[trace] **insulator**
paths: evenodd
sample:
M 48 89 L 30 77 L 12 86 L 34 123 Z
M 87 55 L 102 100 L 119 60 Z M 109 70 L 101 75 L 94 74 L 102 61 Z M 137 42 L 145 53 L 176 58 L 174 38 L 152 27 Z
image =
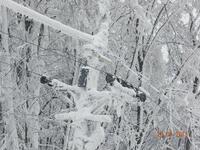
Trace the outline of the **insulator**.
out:
M 42 76 L 40 79 L 40 83 L 44 84 L 48 84 L 52 81 L 45 76 Z
M 106 79 L 107 84 L 108 83 L 113 84 L 113 83 L 115 79 L 112 74 L 108 74 L 107 72 Z

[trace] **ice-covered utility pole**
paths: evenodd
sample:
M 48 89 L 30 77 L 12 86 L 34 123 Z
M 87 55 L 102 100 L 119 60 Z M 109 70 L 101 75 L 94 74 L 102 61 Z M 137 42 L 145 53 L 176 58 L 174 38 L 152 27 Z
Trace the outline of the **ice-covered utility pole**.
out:
M 12 149 L 19 150 L 19 146 L 17 132 L 16 123 L 14 114 L 14 98 L 13 93 L 14 85 L 13 83 L 11 74 L 8 74 L 8 73 L 11 69 L 11 64 L 10 66 L 3 64 L 1 64 L 1 68 L 3 80 L 3 88 L 1 89 L 3 92 L 3 94 L 1 94 L 5 96 L 1 96 L 0 99 L 6 103 L 9 110 L 8 113 L 8 117 L 6 120 L 6 133 L 5 146 L 2 146 L 10 150 Z M 7 8 L 5 7 L 1 7 L 1 13 L 3 22 L 2 23 L 2 28 L 3 32 L 7 33 L 2 35 L 2 43 L 3 49 L 1 55 L 0 53 L 1 60 L 2 60 L 8 64 L 10 64 L 10 55 L 8 42 L 9 36 L 8 38 L 8 27 Z
M 100 26 L 99 32 L 95 35 L 94 34 L 95 39 L 93 43 L 89 44 L 84 46 L 85 50 L 84 55 L 86 56 L 87 60 L 87 64 L 90 66 L 92 66 L 100 69 L 106 62 L 106 57 L 103 61 L 98 57 L 96 56 L 94 52 L 97 51 L 101 52 L 102 53 L 107 51 L 108 49 L 108 34 L 110 19 L 109 4 L 109 0 L 100 0 L 98 1 L 99 5 L 100 15 L 101 15 L 99 20 Z M 98 83 L 99 71 L 96 70 L 92 68 L 88 68 L 89 70 L 87 80 L 87 86 L 86 84 L 87 90 L 92 90 L 90 89 L 97 90 Z
M 107 52 L 108 40 L 108 35 L 110 19 L 109 4 L 109 0 L 98 0 L 99 6 L 100 15 L 99 20 L 100 28 L 97 34 L 93 36 L 89 34 L 80 31 L 72 28 L 48 17 L 41 14 L 29 8 L 15 2 L 11 0 L 0 0 L 0 5 L 6 8 L 8 8 L 15 12 L 20 13 L 41 23 L 45 25 L 53 28 L 60 31 L 64 34 L 84 41 L 89 43 L 84 46 L 82 55 L 87 59 L 87 65 L 93 67 L 86 68 L 82 68 L 88 71 L 82 73 L 85 75 L 86 73 L 87 80 L 86 84 L 85 93 L 89 91 L 93 91 L 97 90 L 98 86 L 99 72 L 96 68 L 100 69 L 106 63 L 111 61 L 102 54 Z M 59 114 L 55 117 L 58 119 L 64 120 L 68 118 L 72 118 L 72 116 L 77 116 L 85 113 L 87 114 L 82 116 L 77 120 L 83 120 L 83 125 L 85 120 L 89 120 L 94 121 L 94 125 L 95 129 L 89 137 L 93 141 L 88 141 L 88 143 L 84 146 L 86 150 L 96 149 L 104 139 L 104 129 L 100 126 L 100 122 L 110 122 L 111 118 L 108 116 L 95 115 L 91 114 L 90 108 L 80 106 L 76 112 L 71 113 L 62 115 L 63 114 Z M 53 80 L 57 87 L 62 89 L 64 88 L 72 90 L 78 92 L 77 88 L 74 88 L 63 83 L 57 80 Z M 83 127 L 84 133 L 86 133 L 91 129 L 87 129 L 86 121 L 85 123 L 86 127 Z M 74 136 L 80 136 L 79 128 Z M 86 101 L 87 98 L 81 98 L 81 100 Z M 96 135 L 100 133 L 100 136 Z M 85 96 L 83 92 L 83 97 Z M 83 135 L 86 136 L 88 135 Z
M 97 91 L 98 89 L 99 72 L 97 69 L 93 69 L 96 68 L 101 69 L 106 62 L 107 64 L 107 59 L 103 57 L 99 57 L 99 55 L 95 55 L 97 51 L 101 53 L 106 53 L 106 52 L 108 48 L 108 35 L 110 19 L 109 4 L 110 6 L 109 0 L 98 0 L 100 14 L 99 21 L 100 27 L 99 32 L 95 35 L 93 36 L 95 37 L 93 42 L 85 45 L 84 47 L 83 56 L 86 58 L 88 66 L 92 66 L 94 68 L 83 66 L 82 70 L 81 71 L 81 75 L 79 79 L 79 86 L 81 86 L 85 88 L 86 92 L 93 91 Z M 82 132 L 86 133 L 86 138 L 90 133 L 91 135 L 87 138 L 93 139 L 95 136 L 95 141 L 88 141 L 88 143 L 84 145 L 85 149 L 88 150 L 96 149 L 100 144 L 103 140 L 105 135 L 104 136 L 104 131 L 103 127 L 101 127 L 100 123 L 105 121 L 101 120 L 103 121 L 98 121 L 93 123 L 94 129 L 91 133 L 90 129 L 88 127 L 80 129 L 76 129 L 75 134 L 76 136 L 76 133 Z M 84 102 L 87 99 L 83 99 Z M 83 123 L 87 125 L 87 122 Z M 99 134 L 98 136 L 95 134 Z M 90 108 L 85 108 L 88 109 Z

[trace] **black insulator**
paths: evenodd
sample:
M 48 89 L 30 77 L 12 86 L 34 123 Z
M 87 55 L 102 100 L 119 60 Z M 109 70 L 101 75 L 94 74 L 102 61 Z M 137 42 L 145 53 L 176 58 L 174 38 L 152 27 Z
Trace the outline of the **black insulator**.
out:
M 145 102 L 146 98 L 146 94 L 144 93 L 137 93 L 136 97 L 137 97 L 141 100 L 139 101 Z
M 81 74 L 78 81 L 78 86 L 81 87 L 86 87 L 87 83 L 87 78 L 89 71 L 90 70 L 86 68 L 82 68 L 81 70 Z
M 48 86 L 51 81 L 52 80 L 49 80 L 46 76 L 42 76 L 40 79 L 40 83 L 44 84 L 48 84 Z
M 48 86 L 52 87 L 53 85 L 50 83 L 48 83 Z
M 106 82 L 111 84 L 112 85 L 115 79 L 112 74 L 107 73 L 106 78 Z
M 121 80 L 121 85 L 124 87 L 130 88 L 130 84 L 123 80 Z
M 199 80 L 196 76 L 193 82 L 194 83 L 193 87 L 193 91 L 191 92 L 196 93 L 198 90 Z

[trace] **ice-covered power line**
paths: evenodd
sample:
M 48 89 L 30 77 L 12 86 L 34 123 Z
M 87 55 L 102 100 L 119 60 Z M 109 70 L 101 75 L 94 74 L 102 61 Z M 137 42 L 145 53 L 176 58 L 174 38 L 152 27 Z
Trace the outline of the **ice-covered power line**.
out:
M 85 65 L 88 67 L 89 67 L 100 72 L 105 74 L 106 76 L 111 77 L 112 75 L 113 79 L 121 80 L 120 81 L 120 82 L 125 83 L 132 86 L 130 87 L 132 87 L 134 86 L 130 83 L 129 83 L 121 78 L 113 74 L 107 72 L 96 67 L 92 66 L 88 64 L 87 65 L 83 62 L 80 60 L 76 60 L 74 56 L 75 55 L 68 54 L 71 58 L 72 60 L 80 64 Z M 9 35 L 12 37 L 18 39 L 27 43 L 31 45 L 38 46 L 39 46 L 41 49 L 46 50 L 46 48 L 44 48 L 34 43 L 26 41 L 20 38 L 13 35 Z M 42 77 L 42 75 L 33 71 L 29 71 L 34 74 Z M 133 90 L 141 91 L 143 93 L 144 93 L 143 91 L 136 88 Z M 0 30 L 0 33 L 5 34 L 7 33 L 5 33 Z M 19 60 L 20 61 L 21 61 L 27 57 L 25 57 Z M 0 62 L 5 63 L 7 62 L 3 62 L 2 61 Z M 59 50 L 61 49 L 57 49 L 55 50 Z M 11 64 L 6 64 L 9 65 Z
M 14 11 L 15 12 L 20 13 L 29 17 L 37 21 L 55 29 L 60 31 L 65 34 L 69 36 L 71 36 L 75 38 L 80 39 L 87 42 L 92 42 L 94 39 L 95 38 L 91 35 L 80 31 L 64 24 L 60 22 L 50 18 L 35 11 L 29 8 L 19 4 L 11 0 L 0 0 L 0 5 L 8 8 Z
M 123 84 L 124 87 L 131 88 L 133 90 L 137 90 L 135 91 L 139 92 L 140 89 L 138 89 L 135 87 L 133 87 L 133 85 L 119 78 L 118 78 L 115 76 L 111 74 L 107 73 L 108 76 L 106 77 L 112 77 L 112 79 L 110 79 L 111 82 L 115 80 L 117 80 L 122 84 Z M 40 81 L 46 84 L 46 83 L 49 84 L 50 86 L 52 85 L 48 83 L 52 82 L 51 81 L 51 80 L 43 76 L 41 78 L 42 81 Z M 161 105 L 157 105 L 153 100 L 152 102 L 156 104 L 159 109 L 157 111 L 161 109 L 162 107 L 164 111 L 168 113 L 170 112 L 166 109 L 166 108 Z M 173 115 L 172 116 L 173 118 L 184 126 L 187 126 L 182 122 Z M 144 94 L 147 94 L 145 93 L 137 93 L 141 95 L 138 95 L 140 98 L 141 96 L 144 97 Z M 40 74 L 30 71 L 31 72 L 37 75 L 41 76 Z M 5 62 L 0 61 L 1 62 L 5 64 L 9 65 L 11 65 Z M 147 97 L 149 97 L 148 95 Z M 156 112 L 155 114 L 157 114 Z M 146 95 L 145 96 L 146 98 Z
M 131 89 L 130 90 L 129 92 L 130 94 L 131 90 L 137 94 L 132 94 L 135 96 L 139 98 L 144 102 L 147 99 L 145 98 L 150 96 L 147 92 L 143 92 L 145 91 L 141 89 L 133 86 L 130 82 L 129 84 L 128 82 L 113 74 L 111 74 L 105 71 L 98 69 L 95 67 L 87 65 L 89 67 L 93 68 L 93 69 L 103 73 L 106 75 L 106 79 L 107 83 L 110 83 L 110 80 L 112 80 L 111 82 L 115 80 L 116 80 L 121 84 L 123 89 Z M 49 86 L 53 86 L 53 83 L 57 84 L 62 87 L 67 86 L 67 84 L 65 84 L 55 79 L 52 80 L 47 77 L 40 74 L 36 72 L 29 70 L 29 72 L 30 72 L 41 77 L 40 80 L 41 83 L 44 84 L 48 84 Z M 78 90 L 78 89 L 71 86 L 68 86 L 67 89 L 70 88 L 73 90 Z M 11 64 L 1 61 L 0 62 L 7 65 L 10 65 L 13 67 Z M 19 60 L 19 62 L 23 60 L 25 58 L 23 58 Z M 78 63 L 86 65 L 84 63 L 80 62 Z M 109 80 L 108 78 L 113 78 Z M 75 61 L 77 61 L 76 59 Z M 128 90 L 124 90 L 126 91 Z
M 98 71 L 105 74 L 106 75 L 110 76 L 110 75 L 116 79 L 120 79 L 120 80 L 124 82 L 122 83 L 126 83 L 132 86 L 132 87 L 134 86 L 130 83 L 128 83 L 128 82 L 113 74 L 111 74 L 105 71 L 93 66 L 87 64 L 87 66 L 85 63 L 80 60 L 76 60 L 74 56 L 69 54 L 69 55 L 73 57 L 70 58 L 74 60 L 74 61 L 83 65 L 86 65 L 86 66 Z M 36 46 L 38 46 L 37 44 L 30 42 L 24 40 L 18 37 L 12 35 L 10 36 L 21 40 L 29 44 Z M 139 90 L 141 89 L 135 87 L 133 90 L 136 90 L 137 92 L 142 91 L 140 92 L 144 93 L 143 90 Z M 43 76 L 35 72 L 31 71 L 29 71 L 36 75 Z M 168 97 L 164 95 L 163 94 L 163 98 L 169 99 L 168 98 Z M 40 46 L 39 46 L 40 48 L 46 50 L 46 48 L 44 48 Z M 7 34 L 2 31 L 0 31 L 2 34 Z M 161 91 L 157 92 L 160 93 L 160 92 Z
M 111 74 L 105 71 L 93 66 L 87 64 L 87 66 L 93 69 L 105 74 L 107 76 L 111 76 L 115 78 L 117 80 L 119 80 L 120 78 L 121 83 L 125 83 L 130 86 L 135 88 L 133 89 L 131 89 L 140 95 L 137 96 L 139 96 L 138 98 L 144 97 L 144 95 L 148 97 L 149 97 L 147 93 L 143 92 L 143 90 L 138 89 L 140 88 L 135 87 L 130 83 L 128 83 L 128 82 L 113 74 Z M 84 61 L 83 63 L 82 60 L 76 60 L 74 56 L 72 55 L 71 55 L 73 60 L 80 64 L 85 65 Z M 23 41 L 32 45 L 38 46 L 39 45 L 29 42 L 23 40 L 23 39 L 13 36 L 11 37 L 17 38 Z M 29 71 L 36 75 L 41 76 L 43 76 L 33 71 Z M 167 98 L 168 99 L 168 97 L 167 97 L 164 95 L 163 94 L 163 98 Z M 0 31 L 2 34 L 6 34 L 4 32 Z M 40 46 L 40 48 L 46 50 L 46 49 Z M 122 86 L 125 87 L 127 86 Z M 160 94 L 160 91 L 159 92 Z
M 0 5 L 1 5 L 10 9 L 16 12 L 18 12 L 28 16 L 39 22 L 49 26 L 60 31 L 65 34 L 71 36 L 75 38 L 81 39 L 88 42 L 92 42 L 95 40 L 94 36 L 91 35 L 80 31 L 63 24 L 58 21 L 52 19 L 37 12 L 21 5 L 11 0 L 0 0 Z M 97 51 L 97 55 L 98 55 L 105 61 L 106 61 L 110 62 L 111 61 L 99 53 Z M 132 71 L 132 70 L 125 65 L 123 64 L 125 68 L 132 72 L 133 74 L 137 75 L 139 74 Z M 151 84 L 150 86 L 157 92 L 159 92 L 159 90 L 153 86 Z
M 18 37 L 14 35 L 8 35 L 11 37 L 18 39 L 31 45 L 36 46 L 38 47 L 39 46 L 40 49 L 47 50 L 49 49 L 47 48 L 42 47 L 34 43 L 27 41 L 24 40 L 19 37 Z M 130 71 L 132 71 L 130 72 L 138 77 L 143 77 L 145 78 L 145 76 L 144 76 L 140 73 L 138 74 L 136 73 L 125 65 L 122 65 L 127 69 Z M 84 65 L 85 65 L 85 63 L 81 61 L 77 60 L 76 59 L 74 55 L 68 54 L 72 59 L 73 60 L 78 63 Z M 104 71 L 92 66 L 87 64 L 87 66 L 91 68 L 104 73 L 106 74 L 108 73 Z M 158 93 L 160 93 L 160 91 L 154 86 L 150 83 L 147 82 L 148 85 L 150 85 L 150 87 Z M 0 33 L 5 34 L 4 32 L 0 30 Z M 52 49 L 55 50 L 61 50 L 59 49 Z M 116 77 L 118 76 L 114 75 L 112 75 Z M 121 62 L 121 61 L 122 60 L 118 61 Z
M 88 67 L 90 67 L 97 70 L 106 74 L 109 74 L 106 72 L 101 70 L 91 66 Z M 37 44 L 31 43 L 29 44 L 33 44 L 35 45 Z M 81 61 L 80 63 L 82 63 Z M 27 42 L 27 41 L 26 40 L 26 42 Z M 45 48 L 44 47 L 44 49 L 45 49 Z M 74 56 L 73 55 L 73 57 L 74 57 Z M 156 114 L 156 113 L 155 112 L 155 114 Z

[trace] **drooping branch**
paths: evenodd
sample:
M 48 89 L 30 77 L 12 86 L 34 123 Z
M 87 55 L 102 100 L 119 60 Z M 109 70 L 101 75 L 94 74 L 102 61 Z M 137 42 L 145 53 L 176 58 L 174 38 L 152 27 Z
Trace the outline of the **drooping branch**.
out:
M 0 0 L 0 5 L 8 8 L 12 10 L 17 13 L 20 13 L 34 19 L 35 20 L 43 24 L 51 27 L 62 32 L 63 33 L 69 36 L 80 39 L 84 41 L 90 42 L 94 39 L 92 35 L 82 32 L 66 25 L 65 25 L 58 21 L 52 19 L 35 11 L 30 9 L 30 8 L 25 7 L 11 0 Z

